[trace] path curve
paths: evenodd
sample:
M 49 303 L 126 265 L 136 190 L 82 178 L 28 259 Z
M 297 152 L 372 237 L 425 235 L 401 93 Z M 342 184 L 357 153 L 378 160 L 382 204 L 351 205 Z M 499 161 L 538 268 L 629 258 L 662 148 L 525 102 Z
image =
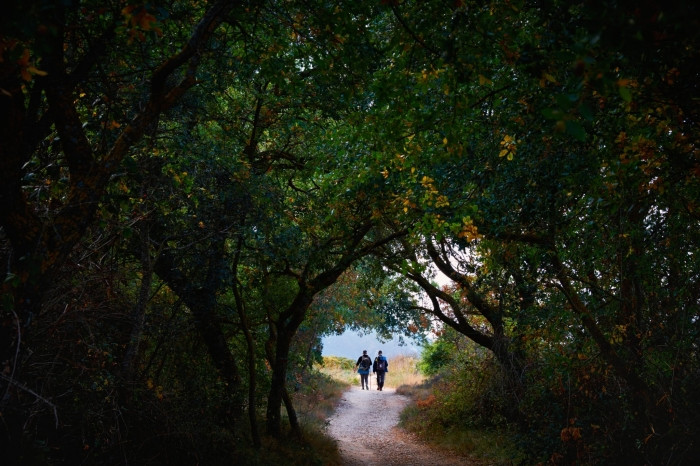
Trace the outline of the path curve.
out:
M 328 421 L 327 433 L 337 441 L 344 465 L 349 466 L 360 466 L 413 465 L 417 466 L 448 465 L 474 465 L 467 458 L 459 457 L 436 449 L 421 442 L 413 435 L 397 426 L 400 412 L 409 403 L 409 398 L 396 393 L 395 389 L 384 387 L 383 391 L 371 390 L 363 390 L 359 387 L 354 386 L 345 392 L 334 414 Z

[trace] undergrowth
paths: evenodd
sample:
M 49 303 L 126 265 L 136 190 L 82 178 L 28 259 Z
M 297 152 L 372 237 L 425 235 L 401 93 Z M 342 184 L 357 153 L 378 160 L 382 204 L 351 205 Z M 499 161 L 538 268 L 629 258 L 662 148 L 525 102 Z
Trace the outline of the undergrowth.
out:
M 416 434 L 423 440 L 438 447 L 472 458 L 475 464 L 502 465 L 518 464 L 523 461 L 522 455 L 514 445 L 513 434 L 507 424 L 503 423 L 500 418 L 493 417 L 494 423 L 488 427 L 474 420 L 474 407 L 483 407 L 486 403 L 477 396 L 483 386 L 493 374 L 484 371 L 482 380 L 472 379 L 469 384 L 459 380 L 459 371 L 453 372 L 453 379 L 442 374 L 428 378 L 420 372 L 418 359 L 406 356 L 390 357 L 386 385 L 396 387 L 398 394 L 408 396 L 412 401 L 401 415 L 400 426 Z M 320 372 L 342 387 L 351 384 L 359 383 L 359 376 L 353 372 L 354 361 L 347 358 L 332 357 L 324 357 L 324 365 L 316 367 Z M 324 395 L 330 406 L 334 406 L 335 395 Z M 323 404 L 320 400 L 316 409 L 320 412 L 324 412 Z
M 506 425 L 489 427 L 473 425 L 464 417 L 461 422 L 455 421 L 460 413 L 456 413 L 452 416 L 445 417 L 437 407 L 445 395 L 444 387 L 440 388 L 439 379 L 433 378 L 419 385 L 398 387 L 397 393 L 410 397 L 413 402 L 401 413 L 399 426 L 416 434 L 424 441 L 440 448 L 454 452 L 460 455 L 470 457 L 475 463 L 493 465 L 506 465 L 519 464 L 521 455 L 511 440 L 512 434 Z

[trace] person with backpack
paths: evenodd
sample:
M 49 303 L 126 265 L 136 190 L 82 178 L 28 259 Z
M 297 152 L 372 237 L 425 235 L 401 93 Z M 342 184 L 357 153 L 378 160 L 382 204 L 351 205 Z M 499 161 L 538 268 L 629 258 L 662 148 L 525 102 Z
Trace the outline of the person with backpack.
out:
M 377 381 L 377 389 L 381 392 L 383 389 L 385 377 L 385 373 L 388 372 L 388 360 L 382 355 L 382 351 L 380 350 L 377 357 L 375 359 L 373 365 L 373 372 L 376 373 Z
M 367 355 L 367 350 L 363 350 L 363 354 L 359 357 L 356 364 L 355 371 L 359 373 L 361 377 L 361 381 L 362 389 L 365 390 L 365 386 L 368 391 L 369 389 L 369 370 L 372 363 L 371 357 Z

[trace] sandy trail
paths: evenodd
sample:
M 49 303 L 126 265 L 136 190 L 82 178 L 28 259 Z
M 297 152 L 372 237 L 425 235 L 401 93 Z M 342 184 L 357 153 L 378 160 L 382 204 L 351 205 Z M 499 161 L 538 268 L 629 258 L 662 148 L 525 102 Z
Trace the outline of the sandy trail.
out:
M 371 390 L 363 390 L 359 387 L 354 386 L 343 394 L 342 400 L 333 416 L 329 419 L 328 430 L 329 435 L 336 439 L 345 465 L 351 466 L 372 465 L 419 465 L 423 466 L 436 465 L 467 465 L 474 464 L 467 459 L 448 454 L 434 449 L 420 442 L 409 433 L 397 427 L 400 412 L 409 401 L 407 397 L 397 394 L 394 388 L 384 387 L 383 391 Z

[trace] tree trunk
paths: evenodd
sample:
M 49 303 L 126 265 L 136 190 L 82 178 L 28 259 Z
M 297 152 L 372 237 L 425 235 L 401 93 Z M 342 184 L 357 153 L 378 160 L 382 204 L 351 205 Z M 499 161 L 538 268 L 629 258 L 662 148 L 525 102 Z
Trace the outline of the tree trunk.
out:
M 249 381 L 248 386 L 248 413 L 252 439 L 254 447 L 258 450 L 261 446 L 261 441 L 257 419 L 257 414 L 256 410 L 257 402 L 257 382 L 255 348 L 255 342 L 250 328 L 250 324 L 243 304 L 242 298 L 236 284 L 233 285 L 233 291 L 236 301 L 236 306 L 246 343 L 247 359 Z
M 317 290 L 313 285 L 300 284 L 300 290 L 294 301 L 286 311 L 282 313 L 276 321 L 271 323 L 271 337 L 266 348 L 268 352 L 268 358 L 272 366 L 272 376 L 271 385 L 268 397 L 267 418 L 267 432 L 275 438 L 281 437 L 281 405 L 284 400 L 288 412 L 291 430 L 299 437 L 301 433 L 291 399 L 286 392 L 286 380 L 288 369 L 288 363 L 291 344 L 292 339 L 303 320 Z M 274 355 L 269 353 L 274 345 Z M 323 287 L 328 286 L 324 281 Z
M 268 396 L 267 417 L 267 433 L 275 438 L 280 438 L 282 433 L 281 426 L 281 407 L 283 399 L 283 392 L 285 391 L 289 352 L 291 340 L 291 336 L 284 328 L 280 329 L 280 324 L 271 324 L 275 326 L 274 355 L 267 355 L 270 360 L 272 368 L 272 375 L 270 389 Z
M 157 273 L 189 308 L 195 317 L 195 324 L 222 379 L 227 383 L 234 405 L 233 422 L 239 419 L 242 408 L 241 397 L 242 380 L 235 360 L 229 349 L 224 333 L 217 320 L 215 312 L 216 306 L 217 283 L 211 278 L 214 273 L 210 270 L 210 278 L 204 286 L 195 288 L 183 273 L 175 267 L 172 257 L 163 252 L 156 261 L 154 269 Z M 209 264 L 212 269 L 216 268 L 218 261 L 214 260 Z
M 239 236 L 236 247 L 236 250 L 231 268 L 233 274 L 232 285 L 232 292 L 234 296 L 236 308 L 245 339 L 246 343 L 248 374 L 249 379 L 248 388 L 248 414 L 252 441 L 255 448 L 260 449 L 262 445 L 257 418 L 257 385 L 255 345 L 255 340 L 252 334 L 243 296 L 239 287 L 238 272 L 238 266 L 244 243 L 242 236 Z M 245 222 L 245 215 L 241 216 L 240 228 L 242 228 Z
M 142 224 L 139 231 L 141 255 L 140 259 L 142 266 L 142 279 L 138 298 L 133 310 L 131 318 L 132 327 L 129 340 L 122 365 L 124 379 L 128 386 L 133 380 L 135 371 L 134 364 L 139 348 L 144 326 L 147 304 L 150 297 L 150 292 L 153 276 L 153 270 L 149 246 L 148 229 L 147 225 Z
M 298 420 L 296 412 L 293 406 L 293 403 L 288 390 L 285 385 L 282 392 L 282 398 L 286 408 L 290 425 L 291 431 L 296 435 L 298 439 L 302 439 L 302 432 Z

